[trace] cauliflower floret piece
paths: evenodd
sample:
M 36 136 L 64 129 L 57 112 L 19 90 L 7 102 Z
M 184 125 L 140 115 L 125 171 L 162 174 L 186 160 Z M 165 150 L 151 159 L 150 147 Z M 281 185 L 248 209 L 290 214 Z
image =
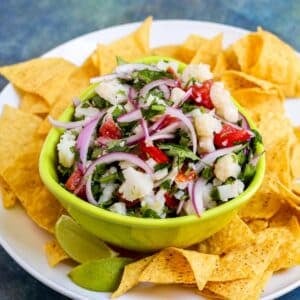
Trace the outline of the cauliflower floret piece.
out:
M 245 187 L 243 182 L 240 180 L 235 180 L 233 183 L 229 184 L 222 185 L 217 187 L 217 188 L 219 195 L 221 201 L 226 201 L 229 199 L 237 197 L 237 196 L 243 192 L 244 188 Z
M 117 79 L 112 79 L 114 80 L 100 82 L 98 86 L 95 89 L 96 93 L 101 97 L 109 102 L 113 105 L 116 105 L 127 101 L 128 97 L 129 86 L 125 84 L 121 84 Z
M 60 137 L 60 141 L 58 145 L 57 146 L 59 163 L 64 166 L 64 167 L 69 168 L 73 165 L 75 157 L 74 146 L 75 148 L 76 143 L 75 136 L 70 132 L 72 131 L 65 131 L 65 133 Z
M 238 109 L 237 108 L 232 101 L 230 93 L 225 89 L 223 83 L 221 82 L 214 82 L 212 86 L 211 87 L 210 93 L 210 97 L 216 109 L 216 113 L 222 117 L 226 120 L 230 122 L 236 123 L 238 121 L 239 117 Z
M 198 152 L 201 153 L 209 153 L 214 151 L 215 149 L 214 142 L 214 138 L 210 136 L 206 136 L 208 137 L 200 137 L 198 146 Z
M 145 105 L 146 103 L 149 106 L 154 102 L 158 104 L 163 105 L 165 106 L 166 104 L 164 100 L 157 96 L 150 93 L 146 99 Z
M 202 189 L 202 193 L 203 199 L 204 208 L 211 208 L 216 206 L 218 204 L 212 199 L 211 194 L 211 193 L 213 185 L 211 183 L 207 183 L 209 184 L 204 185 Z
M 121 186 L 120 185 L 119 192 L 124 195 L 123 196 L 126 200 L 131 201 L 144 197 L 147 195 L 151 194 L 153 189 L 153 182 L 150 175 L 146 174 L 142 172 L 138 171 L 131 167 L 130 167 L 126 169 L 122 171 L 122 172 L 124 176 L 125 180 Z
M 183 208 L 184 210 L 187 215 L 195 215 L 196 213 L 191 199 L 190 198 L 187 202 L 186 200 L 183 206 Z
M 117 202 L 115 203 L 109 207 L 109 210 L 116 213 L 124 215 L 126 215 L 126 207 L 125 203 L 121 202 Z
M 173 88 L 171 92 L 170 99 L 173 101 L 174 105 L 178 105 L 181 101 L 185 95 L 186 93 L 185 91 L 177 87 Z
M 184 84 L 187 84 L 189 80 L 193 78 L 194 79 L 200 82 L 214 78 L 213 77 L 213 75 L 210 70 L 210 66 L 206 64 L 200 64 L 196 65 L 194 64 L 189 64 L 184 70 L 182 76 L 182 82 L 183 80 Z
M 165 217 L 164 207 L 165 202 L 165 198 L 164 193 L 165 195 L 165 190 L 161 189 L 154 195 L 149 195 L 143 198 L 141 202 L 141 206 L 147 208 L 151 209 L 157 213 L 161 218 Z
M 101 186 L 104 187 L 103 191 L 99 199 L 99 203 L 104 203 L 111 199 L 114 192 L 117 189 L 118 185 L 116 184 L 106 184 Z
M 95 116 L 99 111 L 97 108 L 89 106 L 90 107 L 83 107 L 82 104 L 81 104 L 76 107 L 74 115 L 77 118 L 82 118 L 82 117 L 86 118 Z
M 197 110 L 193 112 L 194 121 L 197 134 L 201 137 L 213 136 L 214 133 L 219 133 L 222 129 L 222 125 L 220 121 L 221 120 L 216 119 L 211 113 L 201 113 L 200 110 Z
M 241 167 L 240 166 L 236 160 L 233 154 L 228 154 L 218 159 L 214 167 L 214 173 L 217 178 L 223 182 L 230 177 L 237 178 L 241 171 Z

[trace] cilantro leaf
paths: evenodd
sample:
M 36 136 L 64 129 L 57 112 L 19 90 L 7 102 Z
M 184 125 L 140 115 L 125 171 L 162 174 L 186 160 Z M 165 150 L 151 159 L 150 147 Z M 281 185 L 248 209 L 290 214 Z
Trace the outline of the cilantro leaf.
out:
M 170 156 L 176 157 L 180 159 L 180 160 L 189 159 L 195 161 L 201 159 L 196 155 L 189 149 L 180 145 L 172 144 L 161 144 L 159 145 L 158 145 L 160 149 L 165 150 L 167 150 L 167 154 Z

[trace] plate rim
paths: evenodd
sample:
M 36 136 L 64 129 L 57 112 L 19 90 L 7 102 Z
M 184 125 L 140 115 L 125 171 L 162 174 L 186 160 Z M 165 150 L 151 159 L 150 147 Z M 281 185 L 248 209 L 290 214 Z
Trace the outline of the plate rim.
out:
M 24 270 L 34 278 L 46 286 L 63 295 L 69 297 L 73 299 L 78 299 L 82 300 L 87 298 L 79 295 L 72 291 L 65 288 L 44 276 L 39 272 L 29 265 L 25 260 L 15 253 L 13 249 L 0 233 L 0 244 L 8 255 Z M 115 25 L 103 28 L 82 34 L 64 42 L 52 48 L 38 57 L 51 57 L 52 53 L 64 47 L 70 43 L 75 43 L 79 40 L 87 37 L 104 31 L 115 30 L 123 30 L 124 27 L 133 27 L 141 24 L 141 20 L 140 22 L 132 22 L 122 23 Z M 231 31 L 239 32 L 242 34 L 246 34 L 250 32 L 250 31 L 244 28 L 226 24 L 215 22 L 203 21 L 199 20 L 181 19 L 153 19 L 153 25 L 160 24 L 176 22 L 183 23 L 193 23 L 203 26 L 207 25 L 210 26 L 218 26 L 222 27 L 224 32 L 225 29 Z M 265 300 L 270 300 L 275 298 L 273 297 L 279 297 L 286 294 L 299 287 L 300 287 L 300 279 L 293 283 L 269 295 L 265 296 L 260 299 Z M 12 84 L 8 82 L 2 89 L 0 92 L 0 95 L 5 92 L 10 88 L 13 88 Z M 108 294 L 106 293 L 99 293 L 99 297 L 101 295 Z

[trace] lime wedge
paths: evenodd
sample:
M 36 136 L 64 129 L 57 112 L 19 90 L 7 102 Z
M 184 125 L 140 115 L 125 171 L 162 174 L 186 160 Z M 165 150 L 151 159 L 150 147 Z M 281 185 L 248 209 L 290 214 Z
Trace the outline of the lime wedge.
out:
M 84 288 L 95 291 L 107 292 L 111 292 L 117 289 L 120 282 L 124 267 L 129 263 L 133 261 L 129 258 L 117 257 L 112 257 L 114 258 L 109 258 L 92 261 L 87 262 L 72 269 L 68 275 L 74 283 Z
M 107 258 L 117 256 L 118 254 L 109 248 L 104 242 L 85 230 L 72 219 L 68 216 L 62 215 L 55 225 L 55 234 L 56 238 L 60 245 L 63 249 L 71 258 L 80 263 L 84 263 L 93 260 L 103 258 Z

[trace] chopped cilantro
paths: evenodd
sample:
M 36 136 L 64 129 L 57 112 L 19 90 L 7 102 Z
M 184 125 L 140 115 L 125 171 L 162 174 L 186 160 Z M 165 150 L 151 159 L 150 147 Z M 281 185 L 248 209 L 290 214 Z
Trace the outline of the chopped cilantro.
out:
M 246 185 L 250 183 L 255 174 L 257 168 L 249 163 L 247 164 L 246 164 L 244 168 L 239 177 Z
M 182 110 L 185 114 L 190 112 L 194 110 L 199 108 L 198 106 L 193 103 L 189 102 L 185 102 L 181 107 Z
M 112 105 L 109 102 L 102 98 L 98 95 L 95 95 L 87 101 L 93 106 L 97 108 L 102 109 L 110 107 Z
M 242 150 L 237 153 L 236 152 L 235 158 L 236 156 L 237 162 L 240 164 L 238 165 L 243 165 L 247 160 L 247 156 L 245 154 L 243 148 Z
M 100 183 L 105 183 L 103 184 L 108 183 L 114 182 L 120 179 L 119 178 L 119 177 L 118 172 L 102 177 L 101 179 L 100 177 Z
M 90 157 L 93 161 L 94 160 L 98 158 L 102 153 L 102 149 L 99 147 L 94 147 L 92 150 Z
M 179 144 L 183 147 L 189 147 L 191 143 L 191 140 L 187 132 L 182 130 L 180 130 L 179 129 L 178 134 L 180 138 L 179 139 Z
M 255 154 L 258 150 L 257 146 L 263 142 L 262 139 L 262 137 L 258 131 L 254 129 L 252 129 L 252 131 L 254 134 L 255 135 L 250 142 L 250 146 L 252 149 Z
M 160 149 L 167 150 L 167 154 L 170 156 L 176 157 L 179 158 L 180 161 L 182 161 L 185 159 L 189 159 L 195 161 L 195 160 L 199 160 L 199 157 L 192 152 L 191 150 L 186 147 L 174 144 L 162 144 L 158 145 Z
M 172 74 L 169 73 L 164 71 L 158 71 L 146 69 L 142 70 L 133 72 L 132 77 L 133 75 L 134 80 L 134 84 L 133 84 L 136 89 L 140 89 L 145 85 L 151 82 L 159 79 L 168 78 L 173 78 Z
M 168 163 L 159 163 L 161 164 L 157 164 L 154 166 L 154 170 L 155 172 L 161 170 L 165 168 L 169 168 L 170 166 L 170 164 Z
M 130 148 L 126 145 L 125 141 L 115 140 L 111 140 L 107 145 L 107 149 L 105 149 L 109 152 L 129 152 L 130 150 Z
M 154 116 L 162 114 L 165 112 L 166 108 L 164 105 L 160 104 L 152 103 L 149 107 L 144 109 L 142 107 L 142 113 L 145 119 L 147 120 L 151 120 Z
M 144 210 L 142 207 L 141 211 L 143 219 L 144 218 L 151 218 L 160 219 L 160 216 L 153 210 L 149 208 L 145 208 Z
M 217 188 L 218 187 L 213 187 L 210 193 L 211 198 L 215 201 L 220 201 L 220 197 L 219 192 Z
M 63 166 L 60 164 L 58 164 L 57 169 L 58 173 L 58 177 L 59 177 L 61 182 L 67 182 L 65 181 L 69 178 L 73 171 L 73 170 L 72 166 L 71 168 L 67 168 Z
M 172 184 L 170 179 L 166 180 L 165 181 L 161 183 L 160 188 L 161 188 L 168 191 L 172 188 L 171 187 Z
M 209 166 L 207 167 L 205 167 L 202 171 L 201 176 L 208 181 L 212 179 L 214 177 L 213 168 Z
M 117 105 L 113 111 L 112 114 L 113 119 L 116 121 L 117 118 L 124 113 L 124 109 L 123 108 L 121 105 Z

